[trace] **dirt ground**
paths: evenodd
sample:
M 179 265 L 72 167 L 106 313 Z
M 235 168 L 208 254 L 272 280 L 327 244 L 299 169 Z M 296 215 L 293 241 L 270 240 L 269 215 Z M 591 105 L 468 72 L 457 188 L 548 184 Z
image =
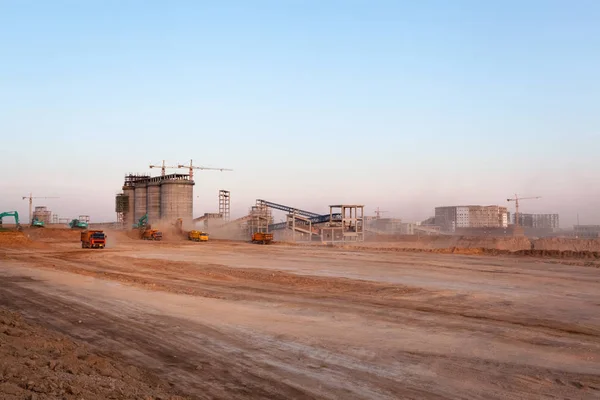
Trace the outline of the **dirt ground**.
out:
M 0 392 L 7 398 L 44 398 L 57 391 L 67 398 L 109 398 L 118 388 L 131 390 L 116 398 L 166 398 L 177 395 L 200 399 L 598 399 L 600 393 L 600 261 L 566 260 L 529 257 L 396 252 L 365 248 L 360 249 L 278 245 L 264 246 L 233 242 L 192 243 L 183 241 L 143 242 L 118 233 L 109 233 L 109 248 L 102 250 L 81 249 L 76 232 L 48 232 L 25 233 L 25 239 L 0 241 L 0 305 L 5 311 L 0 312 L 0 358 L 17 362 L 17 371 L 0 369 Z M 49 362 L 70 368 L 60 357 L 75 361 L 69 388 L 48 385 L 53 392 L 34 391 L 50 375 L 50 382 L 63 382 L 64 367 L 49 368 Z M 57 342 L 68 346 L 59 357 L 52 354 Z M 102 372 L 96 361 L 118 375 Z M 19 336 L 10 336 L 17 327 L 25 332 Z

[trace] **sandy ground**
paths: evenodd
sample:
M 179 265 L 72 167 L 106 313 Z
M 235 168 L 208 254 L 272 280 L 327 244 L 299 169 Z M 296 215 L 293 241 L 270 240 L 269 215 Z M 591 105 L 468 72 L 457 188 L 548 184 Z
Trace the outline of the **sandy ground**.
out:
M 264 246 L 241 243 L 142 242 L 111 233 L 107 250 L 81 249 L 75 233 L 67 232 L 48 237 L 41 233 L 29 237 L 32 242 L 0 247 L 0 306 L 23 315 L 27 323 L 46 328 L 49 335 L 62 335 L 117 365 L 126 363 L 147 377 L 139 383 L 173 391 L 155 397 L 179 394 L 198 399 L 517 399 L 600 399 L 600 269 L 592 262 L 538 259 L 530 257 L 411 253 L 278 245 Z

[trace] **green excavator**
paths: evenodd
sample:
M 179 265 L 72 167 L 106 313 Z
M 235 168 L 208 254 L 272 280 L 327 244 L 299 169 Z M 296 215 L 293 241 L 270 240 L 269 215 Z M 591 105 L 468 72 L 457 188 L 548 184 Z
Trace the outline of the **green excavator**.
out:
M 45 227 L 45 222 L 36 218 L 33 218 L 31 222 L 31 227 Z
M 147 226 L 148 218 L 148 214 L 144 214 L 138 221 L 138 223 L 134 224 L 133 224 L 132 228 L 135 229 L 142 229 L 146 227 Z
M 87 229 L 88 227 L 88 223 L 84 221 L 77 219 L 73 219 L 69 224 L 70 228 L 75 229 Z
M 17 211 L 12 211 L 10 212 L 4 212 L 0 213 L 0 228 L 2 228 L 2 219 L 5 217 L 14 217 L 15 223 L 17 230 L 21 230 L 21 228 L 19 220 L 19 215 Z

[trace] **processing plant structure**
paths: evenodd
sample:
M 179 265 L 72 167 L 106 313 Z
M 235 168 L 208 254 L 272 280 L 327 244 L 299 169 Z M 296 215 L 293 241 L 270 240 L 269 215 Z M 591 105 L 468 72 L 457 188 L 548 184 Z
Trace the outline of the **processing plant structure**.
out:
M 143 174 L 127 174 L 125 178 L 121 193 L 116 196 L 116 208 L 118 223 L 125 227 L 129 228 L 142 217 L 147 214 L 149 224 L 156 224 L 163 220 L 172 223 L 180 218 L 186 223 L 191 223 L 193 215 L 193 189 L 194 183 L 187 174 L 170 174 L 162 176 L 153 177 Z
M 250 237 L 256 233 L 277 233 L 277 237 L 284 240 L 301 241 L 343 242 L 364 241 L 365 235 L 365 224 L 364 205 L 354 205 L 342 204 L 329 206 L 329 213 L 323 214 L 308 211 L 260 199 L 256 200 L 256 204 L 250 208 L 246 216 L 231 221 L 231 196 L 228 190 L 219 190 L 218 213 L 207 213 L 193 220 L 193 169 L 212 169 L 203 167 L 187 166 L 168 167 L 163 161 L 163 165 L 150 165 L 161 169 L 161 176 L 152 177 L 147 174 L 126 174 L 121 193 L 117 194 L 115 203 L 118 225 L 127 229 L 133 227 L 140 218 L 147 216 L 147 223 L 153 225 L 163 223 L 170 225 L 177 223 L 185 226 L 203 223 L 205 229 L 238 232 L 243 237 Z M 275 223 L 271 210 L 285 212 L 286 222 Z M 165 174 L 167 168 L 189 168 L 189 174 Z

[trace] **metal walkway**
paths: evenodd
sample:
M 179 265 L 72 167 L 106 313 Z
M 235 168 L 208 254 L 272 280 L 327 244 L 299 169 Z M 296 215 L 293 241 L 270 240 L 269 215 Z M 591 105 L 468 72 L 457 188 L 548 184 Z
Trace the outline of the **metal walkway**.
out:
M 291 214 L 295 212 L 296 214 L 307 217 L 315 217 L 319 216 L 319 214 L 299 209 L 292 207 L 279 204 L 260 199 L 257 199 L 257 205 L 263 205 L 275 209 L 286 212 Z

